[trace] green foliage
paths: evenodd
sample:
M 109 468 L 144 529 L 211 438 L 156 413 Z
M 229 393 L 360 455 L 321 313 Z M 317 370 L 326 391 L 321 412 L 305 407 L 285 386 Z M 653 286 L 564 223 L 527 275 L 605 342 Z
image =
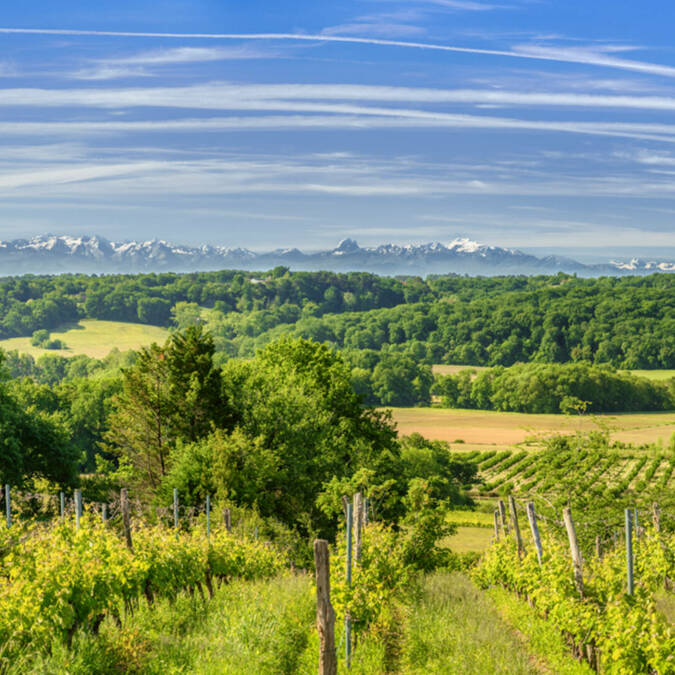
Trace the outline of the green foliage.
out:
M 174 468 L 165 484 L 176 486 L 191 499 L 208 489 L 237 504 L 254 507 L 265 517 L 273 515 L 289 525 L 299 526 L 306 532 L 333 526 L 316 504 L 317 497 L 327 480 L 348 476 L 387 450 L 395 451 L 395 433 L 384 415 L 362 407 L 350 384 L 349 374 L 341 358 L 324 346 L 305 340 L 283 340 L 264 349 L 252 361 L 227 363 L 223 373 L 223 388 L 226 399 L 232 403 L 236 428 L 216 430 L 197 444 L 184 443 L 176 450 Z
M 123 457 L 134 467 L 134 477 L 138 488 L 155 494 L 170 471 L 173 451 L 179 441 L 185 443 L 195 442 L 203 438 L 215 428 L 221 428 L 232 423 L 232 412 L 221 386 L 220 372 L 213 363 L 214 346 L 211 337 L 199 326 L 191 326 L 183 333 L 174 333 L 163 347 L 156 345 L 141 349 L 133 366 L 123 371 L 122 392 L 115 398 L 114 411 L 109 415 L 104 436 L 110 450 Z
M 30 341 L 31 345 L 38 347 L 41 346 L 49 340 L 50 334 L 47 329 L 41 329 L 33 332 L 32 336 Z
M 675 630 L 656 609 L 656 595 L 666 579 L 675 576 L 674 536 L 657 533 L 647 526 L 637 546 L 634 596 L 625 595 L 625 550 L 621 546 L 610 550 L 599 560 L 590 556 L 584 559 L 584 593 L 582 599 L 575 587 L 567 542 L 544 533 L 544 558 L 540 567 L 532 550 L 521 562 L 512 540 L 506 539 L 492 547 L 474 573 L 474 579 L 483 587 L 498 584 L 529 598 L 540 616 L 546 617 L 582 654 L 586 644 L 593 644 L 600 652 L 603 672 L 619 675 L 638 673 L 672 673 L 675 650 Z
M 2 356 L 0 352 L 0 482 L 18 486 L 30 485 L 31 481 L 37 478 L 44 478 L 63 485 L 73 485 L 76 481 L 76 466 L 77 454 L 74 448 L 68 444 L 66 430 L 56 415 L 46 413 L 37 406 L 23 401 L 15 394 L 7 381 L 6 373 L 2 367 Z
M 70 521 L 17 539 L 0 562 L 1 573 L 9 580 L 0 588 L 0 633 L 1 657 L 6 665 L 27 649 L 36 652 L 47 652 L 55 641 L 69 642 L 77 629 L 94 630 L 106 616 L 118 617 L 123 607 L 129 608 L 143 598 L 151 602 L 160 597 L 175 599 L 181 592 L 211 584 L 212 577 L 226 580 L 241 578 L 249 580 L 274 576 L 282 570 L 282 558 L 278 552 L 260 542 L 236 538 L 222 529 L 214 528 L 208 541 L 203 530 L 177 533 L 161 527 L 137 526 L 134 531 L 134 552 L 129 551 L 115 532 L 101 524 L 99 520 L 85 516 L 77 532 Z
M 668 448 L 646 445 L 638 447 L 610 442 L 606 433 L 593 432 L 587 434 L 559 435 L 544 440 L 544 449 L 533 452 L 522 451 L 515 453 L 509 450 L 494 454 L 484 453 L 475 458 L 485 483 L 479 490 L 484 494 L 508 494 L 534 501 L 538 511 L 553 523 L 558 522 L 560 509 L 569 505 L 575 510 L 579 537 L 583 550 L 592 552 L 597 535 L 605 543 L 611 542 L 616 528 L 622 525 L 624 508 L 637 507 L 645 517 L 645 511 L 657 501 L 663 510 L 663 527 L 669 530 L 675 529 L 675 522 L 669 514 L 675 506 L 675 494 L 667 488 L 670 477 L 670 467 L 675 464 L 675 444 Z M 644 477 L 640 482 L 635 480 L 644 469 Z
M 66 347 L 65 343 L 61 340 L 57 339 L 51 340 L 49 330 L 41 329 L 33 332 L 30 342 L 32 346 L 39 347 L 45 349 L 56 350 L 65 349 Z

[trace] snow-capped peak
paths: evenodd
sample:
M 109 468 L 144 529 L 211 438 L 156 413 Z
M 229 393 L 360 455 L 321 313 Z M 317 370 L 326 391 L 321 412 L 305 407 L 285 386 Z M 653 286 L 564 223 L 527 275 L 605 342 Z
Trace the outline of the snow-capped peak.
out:
M 448 250 L 453 250 L 457 252 L 474 253 L 482 249 L 484 245 L 465 237 L 458 237 L 451 241 L 447 246 Z

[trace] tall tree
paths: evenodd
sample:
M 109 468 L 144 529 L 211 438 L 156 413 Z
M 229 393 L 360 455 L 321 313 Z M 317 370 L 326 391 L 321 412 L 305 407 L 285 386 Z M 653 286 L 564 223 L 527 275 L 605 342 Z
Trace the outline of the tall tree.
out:
M 156 344 L 140 349 L 136 363 L 131 368 L 123 370 L 123 390 L 116 399 L 114 412 L 110 415 L 105 440 L 112 449 L 131 465 L 136 481 L 151 491 L 155 491 L 168 471 L 169 455 L 173 442 L 172 419 L 173 409 L 169 386 L 169 373 L 165 350 Z
M 130 464 L 138 486 L 155 493 L 171 467 L 173 450 L 178 442 L 194 442 L 206 436 L 215 429 L 231 428 L 234 417 L 223 391 L 220 369 L 213 364 L 214 346 L 211 336 L 200 326 L 190 326 L 183 332 L 174 333 L 161 348 L 156 344 L 140 350 L 134 366 L 123 370 L 123 389 L 116 401 L 115 409 L 109 418 L 109 429 L 105 436 L 107 444 Z

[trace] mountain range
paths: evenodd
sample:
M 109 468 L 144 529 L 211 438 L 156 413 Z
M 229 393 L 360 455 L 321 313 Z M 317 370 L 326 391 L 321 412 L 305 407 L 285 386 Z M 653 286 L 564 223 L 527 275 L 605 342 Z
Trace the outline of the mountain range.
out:
M 295 270 L 364 271 L 385 275 L 408 275 L 449 274 L 490 275 L 575 273 L 580 276 L 625 275 L 675 272 L 675 260 L 644 259 L 612 260 L 598 264 L 584 264 L 565 256 L 551 255 L 539 257 L 518 250 L 480 244 L 465 238 L 458 238 L 446 244 L 437 242 L 420 245 L 385 244 L 373 247 L 361 247 L 352 239 L 344 239 L 333 249 L 315 252 L 303 252 L 296 248 L 278 249 L 268 252 L 255 252 L 247 249 L 207 245 L 195 247 L 174 244 L 163 240 L 114 242 L 99 236 L 44 235 L 32 238 L 0 242 L 0 275 L 76 273 L 124 273 L 169 271 L 186 272 L 222 269 L 265 270 L 281 265 Z

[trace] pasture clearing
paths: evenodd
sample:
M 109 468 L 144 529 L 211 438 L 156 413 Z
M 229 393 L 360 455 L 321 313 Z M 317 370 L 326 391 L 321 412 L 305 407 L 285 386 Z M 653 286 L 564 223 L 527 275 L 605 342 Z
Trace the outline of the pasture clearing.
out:
M 634 375 L 657 381 L 665 381 L 675 377 L 675 370 L 661 369 L 663 370 L 638 370 L 620 371 L 623 372 L 628 372 Z
M 417 432 L 430 439 L 446 441 L 452 445 L 453 451 L 472 450 L 481 445 L 508 447 L 557 434 L 569 434 L 609 428 L 612 440 L 642 444 L 662 441 L 665 445 L 675 431 L 675 412 L 605 414 L 582 416 L 574 416 L 546 414 L 532 414 L 475 410 L 432 408 L 390 408 L 400 436 Z M 464 444 L 455 444 L 456 439 L 462 439 Z
M 675 377 L 675 369 L 658 369 L 652 370 L 637 369 L 633 370 L 619 370 L 618 372 L 626 373 L 656 381 L 665 381 Z M 461 372 L 467 370 L 473 370 L 478 373 L 485 370 L 491 369 L 486 366 L 478 366 L 446 364 L 434 364 L 432 367 L 432 373 L 437 376 L 444 375 L 456 375 Z
M 476 552 L 481 553 L 488 548 L 494 535 L 493 529 L 484 527 L 465 527 L 463 526 L 458 528 L 456 533 L 443 539 L 442 544 L 454 552 L 459 553 Z
M 488 367 L 482 366 L 454 365 L 435 364 L 431 366 L 433 375 L 455 375 L 466 370 L 474 370 L 478 372 L 489 369 Z
M 29 337 L 12 338 L 0 341 L 0 348 L 6 351 L 16 350 L 21 353 L 30 355 L 36 358 L 45 354 L 58 355 L 68 357 L 82 354 L 95 358 L 105 358 L 115 347 L 121 352 L 138 349 L 154 342 L 164 343 L 170 332 L 165 328 L 137 323 L 84 319 L 75 324 L 67 324 L 50 333 L 52 339 L 63 340 L 67 349 L 49 350 L 31 346 Z

